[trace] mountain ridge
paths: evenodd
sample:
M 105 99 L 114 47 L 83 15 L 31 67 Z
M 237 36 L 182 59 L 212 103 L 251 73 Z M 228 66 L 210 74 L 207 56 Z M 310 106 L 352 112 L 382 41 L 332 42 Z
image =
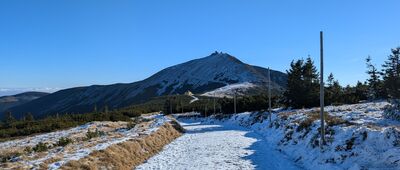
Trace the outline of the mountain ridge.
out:
M 0 97 L 0 113 L 5 111 L 10 108 L 26 103 L 36 99 L 47 95 L 51 93 L 41 92 L 35 92 L 31 91 L 29 92 L 25 92 L 13 95 L 4 96 Z
M 100 108 L 107 107 L 113 109 L 145 102 L 151 98 L 164 95 L 181 94 L 189 90 L 195 93 L 203 93 L 209 91 L 231 84 L 249 82 L 264 86 L 268 83 L 267 74 L 267 69 L 257 66 L 248 65 L 233 56 L 226 53 L 220 53 L 216 52 L 206 57 L 192 60 L 166 68 L 143 80 L 131 83 L 119 83 L 108 85 L 96 85 L 77 87 L 61 90 L 42 98 L 11 108 L 10 111 L 17 117 L 21 117 L 24 113 L 29 112 L 39 117 L 45 115 L 59 113 L 82 113 L 92 111 L 94 107 Z M 286 83 L 286 74 L 278 71 L 271 70 L 271 74 L 272 88 L 277 89 L 285 88 Z

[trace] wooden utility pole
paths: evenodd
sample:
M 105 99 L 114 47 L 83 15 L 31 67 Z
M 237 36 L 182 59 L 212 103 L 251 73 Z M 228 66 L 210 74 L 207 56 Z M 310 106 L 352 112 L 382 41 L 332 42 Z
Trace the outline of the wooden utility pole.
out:
M 271 122 L 272 117 L 271 106 L 271 80 L 270 76 L 271 78 L 270 69 L 268 66 L 268 94 L 269 106 L 268 110 L 269 114 L 269 121 Z
M 235 89 L 234 96 L 234 113 L 236 114 L 237 113 L 236 106 L 236 99 L 237 101 L 236 97 L 237 93 L 236 95 L 237 91 Z
M 324 32 L 320 31 L 320 109 L 321 127 L 321 139 L 320 146 L 324 145 L 325 143 L 325 132 L 324 115 L 324 82 L 323 75 L 324 77 L 323 63 L 323 33 Z

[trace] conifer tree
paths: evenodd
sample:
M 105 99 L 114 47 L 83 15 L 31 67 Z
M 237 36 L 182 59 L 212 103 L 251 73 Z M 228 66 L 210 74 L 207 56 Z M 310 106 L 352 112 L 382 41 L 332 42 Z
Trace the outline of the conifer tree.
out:
M 25 120 L 28 121 L 34 121 L 34 117 L 29 111 L 25 116 Z
M 386 108 L 384 112 L 384 116 L 387 118 L 395 119 L 396 120 L 400 120 L 400 47 L 396 47 L 398 48 L 392 49 L 392 54 L 388 56 L 388 60 L 382 65 L 383 69 L 382 71 L 384 88 L 387 93 L 389 98 L 391 99 L 390 101 L 392 105 L 391 106 Z
M 319 89 L 318 74 L 313 62 L 309 56 L 305 62 L 302 60 L 292 61 L 290 70 L 287 71 L 288 77 L 287 88 L 284 94 L 285 98 L 285 104 L 292 107 L 296 108 L 317 106 L 319 103 Z
M 325 104 L 332 104 L 333 99 L 333 95 L 334 95 L 332 91 L 333 81 L 334 83 L 334 78 L 332 73 L 330 73 L 328 77 L 326 85 L 327 85 L 325 92 Z
M 343 89 L 337 80 L 335 80 L 334 75 L 331 73 L 330 73 L 327 80 L 326 95 L 326 101 L 324 101 L 328 104 L 337 104 L 342 103 L 341 96 L 342 98 L 343 93 Z
M 313 62 L 310 57 L 308 57 L 302 68 L 303 76 L 304 94 L 303 94 L 305 97 L 303 101 L 304 101 L 304 106 L 306 107 L 310 107 L 319 105 L 319 78 L 318 80 L 319 75 L 315 66 Z
M 367 73 L 370 77 L 367 79 L 368 85 L 368 97 L 373 100 L 384 96 L 382 88 L 382 83 L 380 79 L 379 72 L 376 68 L 375 65 L 372 64 L 371 60 L 372 60 L 370 56 L 369 55 L 366 59 L 367 69 L 368 67 Z
M 303 90 L 302 69 L 304 60 L 297 60 L 296 62 L 292 61 L 290 65 L 291 67 L 287 72 L 288 77 L 286 90 L 284 94 L 285 98 L 285 104 L 292 107 L 297 108 L 302 107 L 302 98 Z
M 334 80 L 332 85 L 331 87 L 331 91 L 332 95 L 331 104 L 337 104 L 342 103 L 341 98 L 342 94 L 343 96 L 343 91 L 341 86 L 337 80 Z
M 7 127 L 11 127 L 12 126 L 15 121 L 16 123 L 16 120 L 13 116 L 11 112 L 7 112 L 6 115 L 5 123 Z
M 359 81 L 358 81 L 355 87 L 355 93 L 357 97 L 358 101 L 357 102 L 364 100 L 367 100 L 368 98 L 368 89 L 369 87 L 367 83 L 365 82 L 364 84 Z
M 400 46 L 396 48 L 392 49 L 392 54 L 388 56 L 388 60 L 382 65 L 383 69 L 382 71 L 384 88 L 388 94 L 389 98 L 394 99 L 400 99 L 400 50 Z
M 330 73 L 327 79 L 327 83 L 328 87 L 331 87 L 332 86 L 334 82 L 334 78 L 333 73 Z

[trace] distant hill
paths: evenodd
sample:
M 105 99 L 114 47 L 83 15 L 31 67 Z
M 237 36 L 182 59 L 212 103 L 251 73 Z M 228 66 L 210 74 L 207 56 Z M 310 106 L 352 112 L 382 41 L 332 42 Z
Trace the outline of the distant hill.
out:
M 4 112 L 11 108 L 19 105 L 24 104 L 31 101 L 47 95 L 50 93 L 40 92 L 25 92 L 19 94 L 8 96 L 4 96 L 0 97 L 0 113 Z M 3 115 L 0 115 L 0 119 L 2 116 Z
M 126 84 L 98 85 L 83 87 L 79 87 L 62 90 L 24 104 L 14 107 L 10 109 L 16 117 L 21 117 L 25 112 L 30 112 L 36 116 L 58 113 L 82 113 L 92 111 L 94 107 L 101 109 L 106 106 L 110 109 L 124 107 L 133 104 L 143 103 L 154 97 L 159 96 L 173 94 L 182 94 L 189 90 L 194 93 L 203 93 L 214 90 L 218 88 L 233 84 L 249 82 L 259 87 L 266 87 L 268 82 L 267 75 L 267 69 L 261 67 L 249 65 L 228 54 L 216 52 L 206 57 L 193 60 L 167 68 L 142 81 Z M 286 87 L 287 74 L 277 71 L 271 71 L 272 88 L 275 90 L 282 90 Z

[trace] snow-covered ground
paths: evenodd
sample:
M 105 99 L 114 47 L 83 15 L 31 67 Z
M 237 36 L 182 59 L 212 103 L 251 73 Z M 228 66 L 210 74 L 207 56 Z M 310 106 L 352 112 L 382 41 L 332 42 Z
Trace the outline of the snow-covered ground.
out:
M 149 160 L 137 169 L 303 169 L 325 169 L 334 170 L 349 169 L 353 170 L 376 169 L 386 169 L 393 170 L 400 169 L 400 122 L 386 119 L 382 114 L 384 109 L 390 103 L 384 102 L 373 102 L 360 104 L 336 106 L 330 106 L 326 108 L 328 115 L 326 119 L 326 134 L 327 144 L 320 148 L 319 143 L 320 136 L 319 132 L 320 122 L 318 118 L 319 108 L 292 110 L 276 110 L 270 123 L 267 112 L 248 112 L 235 115 L 218 115 L 205 118 L 194 117 L 188 120 L 188 115 L 177 115 L 188 132 L 169 145 L 159 154 Z
M 192 100 L 189 102 L 190 104 L 194 102 L 199 100 L 196 96 L 192 95 L 189 97 L 192 97 Z
M 267 113 L 258 112 L 250 113 L 243 113 L 228 117 L 215 119 L 214 116 L 203 121 L 220 124 L 222 122 L 226 124 L 238 125 L 245 127 L 262 136 L 266 140 L 268 145 L 280 151 L 284 154 L 289 156 L 293 161 L 307 169 L 400 169 L 400 123 L 396 121 L 385 119 L 382 115 L 384 107 L 389 104 L 386 102 L 378 102 L 374 103 L 370 103 L 336 106 L 330 106 L 326 108 L 328 113 L 326 133 L 327 144 L 320 149 L 319 142 L 320 137 L 319 133 L 320 121 L 312 118 L 314 114 L 318 114 L 318 108 L 281 111 L 272 116 L 272 121 L 268 122 Z
M 142 118 L 150 121 L 140 126 L 136 126 L 131 129 L 126 129 L 128 122 L 93 122 L 73 128 L 45 134 L 0 143 L 0 153 L 12 152 L 19 153 L 17 157 L 13 158 L 7 165 L 0 164 L 0 169 L 7 167 L 11 169 L 36 169 L 42 166 L 43 164 L 48 165 L 49 169 L 57 169 L 67 162 L 74 160 L 78 160 L 87 156 L 93 152 L 99 150 L 103 150 L 112 145 L 124 142 L 128 140 L 136 138 L 142 135 L 146 135 L 150 134 L 167 122 L 172 120 L 166 116 L 159 114 L 155 114 L 147 116 L 145 114 Z M 33 147 L 39 143 L 39 142 L 44 143 L 51 148 L 47 151 L 41 152 L 26 153 L 25 148 L 28 147 Z M 93 132 L 96 130 L 104 132 L 104 135 L 89 140 L 85 139 L 87 131 L 89 130 Z M 73 143 L 63 147 L 55 145 L 61 137 L 67 137 L 73 141 Z
M 327 144 L 320 148 L 319 143 L 320 136 L 319 132 L 320 122 L 318 116 L 319 108 L 292 110 L 276 110 L 270 122 L 268 118 L 268 113 L 262 112 L 247 112 L 234 115 L 215 115 L 205 118 L 200 117 L 198 113 L 188 113 L 181 115 L 175 115 L 187 131 L 185 134 L 166 146 L 164 150 L 136 169 L 292 169 L 355 169 L 400 169 L 400 122 L 387 119 L 382 115 L 384 108 L 390 104 L 386 102 L 372 102 L 368 103 L 326 107 L 327 114 L 326 121 L 326 134 Z M 142 134 L 146 135 L 153 132 L 170 119 L 160 114 L 154 114 L 141 117 L 149 121 L 145 128 L 126 129 L 126 122 L 94 122 L 71 129 L 0 143 L 0 154 L 9 151 L 21 151 L 27 146 L 35 146 L 39 141 L 53 146 L 61 136 L 73 139 L 74 143 L 63 147 L 55 146 L 45 152 L 26 154 L 13 158 L 7 167 L 11 169 L 26 168 L 38 168 L 45 163 L 52 169 L 56 169 L 71 160 L 77 160 L 96 150 L 102 150 L 113 144 L 119 143 L 136 137 Z M 106 135 L 90 140 L 83 140 L 88 129 L 104 131 Z
M 252 88 L 256 87 L 256 85 L 252 83 L 248 82 L 243 82 L 245 83 L 240 83 L 228 85 L 203 94 L 201 96 L 216 97 L 223 98 L 223 97 L 232 98 L 236 92 L 238 96 L 239 95 L 240 95 L 244 92 Z
M 162 152 L 148 160 L 148 161 L 137 168 L 138 170 L 157 169 L 169 169 L 173 170 L 190 169 L 194 170 L 199 169 L 221 169 L 232 170 L 239 169 L 243 170 L 250 169 L 282 169 L 287 170 L 300 168 L 295 165 L 283 155 L 269 146 L 267 141 L 259 135 L 248 129 L 236 125 L 222 124 L 204 124 L 197 121 L 182 120 L 181 124 L 188 132 L 170 144 L 166 146 Z

